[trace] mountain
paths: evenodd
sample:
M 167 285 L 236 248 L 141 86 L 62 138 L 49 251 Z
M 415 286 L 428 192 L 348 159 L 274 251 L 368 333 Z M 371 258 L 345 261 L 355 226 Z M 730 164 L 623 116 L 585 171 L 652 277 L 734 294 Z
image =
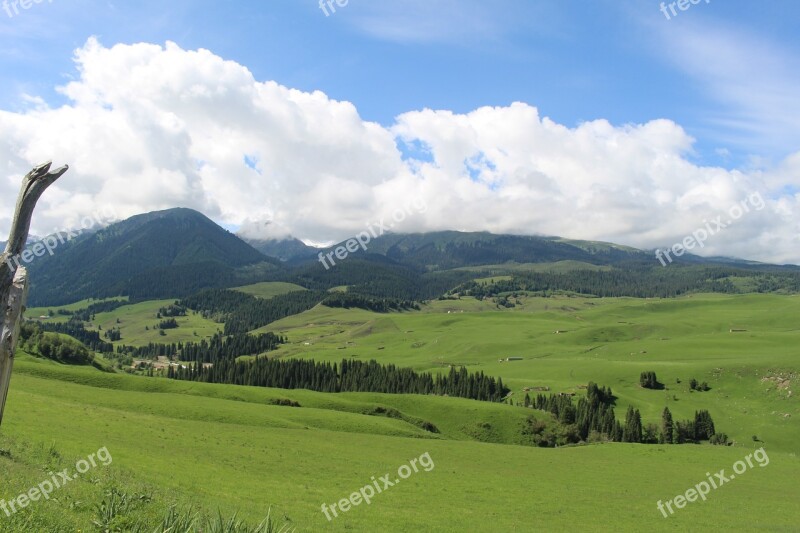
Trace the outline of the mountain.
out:
M 280 240 L 276 239 L 265 240 L 249 239 L 242 237 L 245 242 L 266 256 L 278 259 L 285 262 L 308 259 L 316 256 L 319 250 L 313 247 L 307 245 L 298 239 L 294 238 L 289 238 Z
M 177 208 L 139 215 L 111 225 L 92 234 L 82 235 L 57 247 L 53 256 L 46 255 L 34 259 L 29 266 L 31 280 L 30 305 L 56 305 L 86 298 L 127 295 L 134 299 L 160 297 L 180 297 L 202 288 L 230 285 L 238 280 L 237 270 L 247 267 L 252 271 L 266 272 L 281 268 L 278 261 L 268 258 L 200 213 L 189 209 Z
M 486 232 L 473 232 L 442 231 L 420 234 L 384 234 L 366 244 L 366 251 L 360 249 L 352 255 L 366 256 L 370 254 L 380 255 L 400 263 L 427 271 L 437 271 L 472 266 L 491 265 L 509 262 L 524 263 L 538 263 L 571 260 L 603 265 L 632 260 L 643 260 L 650 257 L 643 251 L 607 243 L 583 241 L 571 241 L 553 237 L 497 235 Z M 323 250 L 323 255 L 333 251 L 345 243 L 341 243 Z
M 547 291 L 571 287 L 574 292 L 632 295 L 648 294 L 635 287 L 660 287 L 655 294 L 679 294 L 689 291 L 731 292 L 747 286 L 760 292 L 800 290 L 799 267 L 770 265 L 725 258 L 704 259 L 686 253 L 667 268 L 660 265 L 653 252 L 603 242 L 571 240 L 556 237 L 501 235 L 482 232 L 443 231 L 418 234 L 384 234 L 368 242 L 338 259 L 335 252 L 350 240 L 320 251 L 294 239 L 279 241 L 251 241 L 260 251 L 196 211 L 181 208 L 138 215 L 93 233 L 82 234 L 56 247 L 54 256 L 45 254 L 28 263 L 31 281 L 30 306 L 56 306 L 92 297 L 128 296 L 132 300 L 180 298 L 208 288 L 223 288 L 265 281 L 286 281 L 319 291 L 347 285 L 351 293 L 374 298 L 425 300 L 437 297 L 477 277 L 540 272 L 516 285 Z M 560 263 L 558 269 L 519 266 L 520 264 Z M 325 263 L 318 261 L 319 251 L 328 256 Z
M 443 231 L 420 234 L 384 234 L 365 244 L 366 250 L 359 248 L 354 252 L 348 252 L 344 259 L 336 258 L 335 251 L 341 247 L 347 247 L 346 241 L 320 251 L 326 256 L 324 264 L 316 254 L 312 259 L 290 261 L 287 266 L 291 268 L 290 280 L 307 287 L 320 290 L 347 285 L 349 292 L 372 297 L 423 300 L 439 297 L 447 291 L 476 277 L 479 271 L 492 276 L 497 270 L 496 265 L 527 263 L 550 263 L 565 261 L 585 266 L 652 262 L 654 258 L 641 251 L 606 243 L 579 243 L 562 242 L 559 238 L 503 235 L 496 235 L 486 232 L 469 233 L 453 231 Z

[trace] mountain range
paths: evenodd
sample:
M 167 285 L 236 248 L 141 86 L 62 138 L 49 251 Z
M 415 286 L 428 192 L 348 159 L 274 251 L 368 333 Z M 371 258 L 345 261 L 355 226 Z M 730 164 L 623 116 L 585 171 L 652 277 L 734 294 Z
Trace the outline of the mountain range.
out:
M 273 241 L 245 240 L 221 227 L 199 212 L 183 207 L 134 216 L 93 233 L 81 235 L 57 247 L 53 256 L 36 257 L 28 265 L 31 279 L 30 306 L 61 305 L 83 299 L 124 295 L 133 300 L 184 297 L 205 288 L 222 288 L 264 281 L 290 281 L 316 290 L 346 285 L 372 296 L 411 299 L 428 299 L 474 277 L 477 270 L 494 275 L 512 270 L 514 264 L 570 262 L 572 270 L 591 269 L 600 266 L 625 271 L 649 272 L 653 277 L 666 275 L 652 253 L 610 243 L 571 240 L 554 237 L 499 235 L 483 232 L 444 231 L 419 234 L 384 234 L 371 241 L 365 250 L 359 249 L 327 270 L 318 260 L 318 253 L 330 254 L 344 243 L 321 249 L 313 248 L 296 239 Z M 768 265 L 726 258 L 705 259 L 687 254 L 670 266 L 711 268 L 767 273 L 800 271 L 799 267 Z

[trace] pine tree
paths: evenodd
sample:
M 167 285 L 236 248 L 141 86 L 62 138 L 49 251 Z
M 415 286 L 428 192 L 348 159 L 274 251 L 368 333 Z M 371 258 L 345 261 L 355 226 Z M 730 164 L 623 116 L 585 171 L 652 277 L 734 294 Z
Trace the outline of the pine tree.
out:
M 632 432 L 633 442 L 641 443 L 643 434 L 641 418 L 640 412 L 637 408 L 634 412 L 633 427 Z
M 665 407 L 662 416 L 662 421 L 661 432 L 664 443 L 669 444 L 673 444 L 673 421 L 671 413 L 667 406 Z
M 694 436 L 695 440 L 709 440 L 715 433 L 715 429 L 713 421 L 708 411 L 706 410 L 702 410 L 695 413 L 694 426 L 695 435 Z
M 626 415 L 626 420 L 623 432 L 623 442 L 641 443 L 642 439 L 642 434 L 641 417 L 639 411 L 634 409 L 629 405 Z

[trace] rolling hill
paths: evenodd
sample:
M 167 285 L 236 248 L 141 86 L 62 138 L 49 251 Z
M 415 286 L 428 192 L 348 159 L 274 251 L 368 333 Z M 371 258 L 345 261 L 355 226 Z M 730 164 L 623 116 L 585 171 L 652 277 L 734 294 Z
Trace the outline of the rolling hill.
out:
M 95 519 L 123 529 L 139 522 L 156 523 L 172 505 L 189 505 L 258 523 L 267 513 L 304 531 L 524 531 L 532 524 L 551 530 L 639 530 L 644 522 L 653 531 L 721 529 L 791 531 L 797 522 L 797 423 L 796 329 L 791 318 L 800 305 L 797 295 L 700 295 L 674 299 L 519 297 L 515 308 L 499 309 L 493 301 L 468 298 L 432 302 L 418 312 L 385 314 L 320 306 L 265 327 L 290 338 L 275 354 L 282 359 L 311 358 L 322 361 L 371 358 L 421 370 L 440 371 L 455 363 L 502 377 L 515 391 L 516 405 L 419 394 L 334 393 L 210 384 L 103 372 L 94 368 L 65 365 L 19 353 L 0 445 L 0 472 L 12 484 L 0 488 L 0 497 L 9 497 L 41 481 L 43 470 L 71 468 L 76 460 L 104 445 L 115 460 L 61 489 L 57 499 L 34 506 L 4 522 L 0 516 L 0 531 L 83 529 Z M 642 410 L 643 421 L 656 424 L 665 405 L 682 418 L 700 408 L 711 410 L 718 428 L 733 437 L 733 446 L 604 443 L 546 449 L 534 447 L 524 429 L 531 419 L 552 423 L 547 414 L 518 405 L 525 387 L 542 386 L 555 393 L 582 394 L 581 386 L 592 380 L 614 387 L 619 414 L 630 404 Z M 338 501 L 378 477 L 427 452 L 436 467 L 413 475 L 374 500 L 329 522 L 319 506 Z M 758 464 L 710 495 L 664 519 L 657 506 L 706 478 L 706 473 L 727 469 L 763 446 L 770 462 Z M 666 385 L 665 391 L 639 388 L 636 378 L 641 370 L 655 370 Z M 696 393 L 687 386 L 690 377 L 709 382 L 710 391 Z M 117 309 L 123 325 L 139 312 L 136 304 Z M 436 425 L 438 433 L 420 430 L 420 421 Z M 520 355 L 520 361 L 497 361 L 504 355 Z

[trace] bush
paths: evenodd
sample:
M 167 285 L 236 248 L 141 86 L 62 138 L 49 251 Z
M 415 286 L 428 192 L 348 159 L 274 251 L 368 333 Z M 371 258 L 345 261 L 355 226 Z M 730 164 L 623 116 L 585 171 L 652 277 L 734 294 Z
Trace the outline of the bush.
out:
M 174 329 L 180 327 L 175 318 L 168 318 L 170 319 L 163 320 L 158 324 L 158 328 L 162 330 L 169 329 Z
M 715 433 L 709 440 L 710 444 L 715 445 L 732 445 L 729 441 L 728 436 L 724 433 Z
M 92 364 L 95 356 L 81 343 L 71 338 L 62 336 L 56 333 L 44 332 L 39 331 L 28 338 L 25 343 L 25 349 L 36 355 L 67 364 L 80 365 Z
M 652 371 L 641 372 L 640 379 L 640 386 L 644 388 L 651 389 L 660 389 L 664 386 L 657 381 L 656 372 Z
M 296 401 L 289 399 L 279 398 L 281 399 L 274 399 L 270 401 L 271 405 L 283 406 L 296 407 L 301 407 L 300 403 Z

